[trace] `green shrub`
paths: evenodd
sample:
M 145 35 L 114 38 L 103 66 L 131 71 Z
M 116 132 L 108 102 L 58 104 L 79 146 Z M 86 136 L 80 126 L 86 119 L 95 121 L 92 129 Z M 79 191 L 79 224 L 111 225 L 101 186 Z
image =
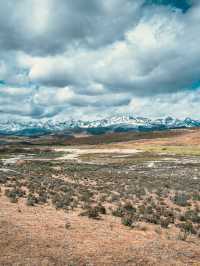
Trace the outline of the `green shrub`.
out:
M 40 193 L 38 199 L 38 203 L 43 204 L 47 203 L 48 196 L 47 193 Z
M 52 201 L 53 205 L 58 209 L 63 208 L 61 209 L 66 209 L 66 210 L 70 208 L 72 201 L 73 203 L 73 198 L 72 198 L 66 194 L 59 194 L 57 193 L 53 196 Z
M 87 190 L 86 190 L 82 192 L 81 196 L 81 200 L 86 202 L 90 202 L 93 196 L 93 193 L 91 191 Z
M 85 211 L 81 213 L 80 212 L 80 216 L 87 216 L 89 218 L 94 219 L 98 219 L 100 218 L 99 211 L 99 210 L 97 206 L 93 207 L 90 207 Z
M 124 215 L 126 216 L 122 217 L 121 221 L 123 225 L 130 227 L 132 227 L 133 223 L 133 219 L 132 215 Z
M 177 193 L 173 198 L 173 202 L 177 205 L 184 207 L 189 205 L 188 200 L 189 199 L 187 195 L 183 193 Z
M 5 191 L 5 195 L 8 197 L 16 197 L 17 198 L 25 196 L 25 191 L 21 190 L 23 189 L 17 188 L 12 188 L 14 189 L 10 190 L 9 189 Z
M 133 206 L 130 202 L 128 202 L 124 204 L 123 207 L 123 211 L 129 213 L 136 213 L 137 209 L 134 207 Z
M 160 217 L 158 215 L 154 214 L 145 214 L 143 217 L 143 219 L 147 222 L 154 224 L 160 224 Z
M 17 203 L 19 198 L 25 196 L 25 191 L 21 190 L 23 189 L 18 188 L 14 188 L 11 190 L 7 189 L 5 190 L 5 194 L 9 199 L 10 197 L 10 201 L 13 203 Z
M 189 210 L 187 211 L 186 211 L 184 215 L 185 219 L 186 220 L 190 220 L 195 223 L 200 223 L 200 216 L 197 214 L 199 213 L 194 210 Z
M 180 230 L 189 234 L 196 234 L 197 233 L 192 223 L 192 222 L 187 221 L 187 222 L 179 224 L 179 227 L 182 229 Z
M 10 197 L 10 202 L 13 203 L 17 203 L 18 202 L 18 198 L 14 197 Z
M 123 217 L 124 213 L 124 209 L 122 207 L 118 207 L 112 211 L 112 215 L 118 217 Z
M 29 193 L 27 197 L 27 201 L 26 202 L 27 206 L 33 206 L 38 203 L 38 200 L 36 196 L 30 193 Z
M 92 207 L 94 208 L 90 208 L 88 211 L 88 217 L 94 219 L 98 219 L 100 217 L 99 214 L 99 208 L 97 207 Z
M 196 192 L 194 192 L 192 196 L 192 199 L 195 201 L 200 201 L 200 193 Z

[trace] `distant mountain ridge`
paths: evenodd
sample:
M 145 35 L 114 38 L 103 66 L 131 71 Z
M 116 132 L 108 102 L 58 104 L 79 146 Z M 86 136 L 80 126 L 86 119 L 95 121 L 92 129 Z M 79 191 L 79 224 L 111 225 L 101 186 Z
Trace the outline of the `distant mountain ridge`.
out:
M 92 134 L 99 134 L 108 132 L 141 131 L 165 130 L 168 129 L 183 128 L 200 127 L 200 120 L 195 120 L 190 118 L 186 118 L 182 120 L 171 117 L 162 118 L 158 119 L 150 119 L 142 117 L 135 117 L 131 115 L 118 115 L 107 118 L 98 120 L 90 121 L 74 120 L 58 121 L 50 120 L 44 121 L 38 120 L 40 121 L 33 120 L 28 122 L 22 121 L 16 121 L 12 120 L 4 121 L 0 121 L 0 135 L 7 135 L 30 136 L 38 136 L 48 134 L 70 133 L 77 132 L 86 132 Z

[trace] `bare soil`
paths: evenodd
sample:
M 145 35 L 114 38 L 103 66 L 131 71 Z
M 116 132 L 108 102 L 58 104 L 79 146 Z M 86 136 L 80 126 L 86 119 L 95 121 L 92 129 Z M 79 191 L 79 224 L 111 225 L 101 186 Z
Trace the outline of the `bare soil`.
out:
M 191 129 L 189 130 L 177 130 L 168 132 L 115 134 L 99 136 L 83 136 L 69 140 L 62 139 L 62 146 L 57 137 L 46 137 L 39 139 L 8 138 L 9 144 L 0 146 L 0 265 L 5 266 L 97 266 L 127 266 L 147 266 L 200 265 L 200 129 Z
M 154 226 L 146 225 L 145 231 L 139 229 L 130 229 L 125 227 L 121 224 L 119 219 L 111 216 L 105 216 L 103 220 L 92 220 L 88 218 L 78 216 L 78 212 L 65 213 L 64 211 L 57 211 L 51 206 L 40 206 L 31 208 L 26 206 L 22 200 L 16 205 L 11 203 L 2 195 L 0 202 L 0 265 L 22 265 L 20 266 L 34 265 L 111 265 L 200 265 L 200 254 L 199 243 L 196 239 L 192 237 L 185 242 L 176 239 L 176 233 L 173 229 L 169 234 L 163 229 L 157 234 Z M 70 228 L 65 228 L 67 224 Z

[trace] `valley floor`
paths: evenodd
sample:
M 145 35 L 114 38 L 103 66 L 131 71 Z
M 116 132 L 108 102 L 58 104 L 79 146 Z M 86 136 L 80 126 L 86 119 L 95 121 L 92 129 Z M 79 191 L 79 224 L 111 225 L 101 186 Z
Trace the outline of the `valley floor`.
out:
M 172 132 L 162 132 L 162 134 L 136 136 L 124 135 L 128 140 L 124 141 L 123 134 L 119 136 L 113 136 L 113 142 L 110 136 L 97 137 L 95 145 L 89 145 L 90 139 L 74 140 L 73 147 L 64 143 L 47 143 L 47 139 L 31 140 L 13 139 L 9 138 L 9 144 L 0 146 L 0 265 L 10 266 L 15 265 L 25 266 L 62 265 L 70 266 L 133 265 L 200 265 L 200 130 L 195 129 Z M 30 145 L 28 141 L 37 143 Z

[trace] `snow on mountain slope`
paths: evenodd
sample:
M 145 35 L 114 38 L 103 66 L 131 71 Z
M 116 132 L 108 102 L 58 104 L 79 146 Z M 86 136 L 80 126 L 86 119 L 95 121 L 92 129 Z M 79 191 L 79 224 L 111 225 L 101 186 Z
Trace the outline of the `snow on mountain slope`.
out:
M 180 120 L 172 117 L 169 117 L 157 119 L 151 119 L 140 117 L 134 117 L 130 115 L 121 115 L 119 116 L 114 116 L 100 120 L 90 121 L 73 120 L 59 121 L 50 120 L 44 121 L 41 120 L 23 121 L 10 120 L 6 121 L 0 121 L 0 134 L 3 135 L 12 134 L 32 136 L 33 135 L 40 135 L 65 131 L 82 130 L 86 130 L 86 131 L 94 129 L 97 133 L 98 131 L 103 129 L 108 130 L 118 131 L 141 130 L 157 130 L 177 128 L 192 127 L 200 127 L 200 120 L 194 120 L 190 118 L 185 118 L 184 120 Z

